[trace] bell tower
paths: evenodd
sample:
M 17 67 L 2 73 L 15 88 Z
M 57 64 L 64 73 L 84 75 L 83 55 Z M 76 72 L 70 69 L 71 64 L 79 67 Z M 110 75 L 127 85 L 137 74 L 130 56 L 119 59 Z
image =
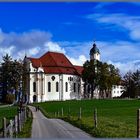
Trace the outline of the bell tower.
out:
M 95 43 L 95 41 L 92 48 L 90 51 L 90 60 L 96 60 L 100 61 L 100 52 Z

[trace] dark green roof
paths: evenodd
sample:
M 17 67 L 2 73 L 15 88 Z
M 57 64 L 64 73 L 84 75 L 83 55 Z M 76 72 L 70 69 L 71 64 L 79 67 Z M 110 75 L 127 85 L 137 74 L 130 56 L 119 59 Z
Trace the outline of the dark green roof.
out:
M 94 42 L 92 49 L 90 51 L 90 55 L 92 55 L 96 53 L 99 53 L 100 55 L 100 52 L 95 43 Z

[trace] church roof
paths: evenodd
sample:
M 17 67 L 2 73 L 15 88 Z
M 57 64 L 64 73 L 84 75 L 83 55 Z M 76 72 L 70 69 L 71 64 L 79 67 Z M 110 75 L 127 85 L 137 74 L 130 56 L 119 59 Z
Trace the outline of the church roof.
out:
M 79 74 L 80 75 L 82 75 L 82 71 L 85 69 L 81 66 L 74 66 L 77 71 Z
M 81 75 L 81 71 L 83 67 L 81 66 L 74 66 L 63 53 L 53 52 L 48 52 L 46 53 L 42 56 L 39 58 L 32 58 L 30 57 L 28 58 L 31 62 L 33 66 L 34 67 L 36 68 L 41 67 L 43 68 L 45 73 L 48 74 L 66 74 Z
M 92 55 L 96 53 L 100 53 L 100 52 L 95 43 L 94 42 L 92 49 L 90 51 L 90 55 Z

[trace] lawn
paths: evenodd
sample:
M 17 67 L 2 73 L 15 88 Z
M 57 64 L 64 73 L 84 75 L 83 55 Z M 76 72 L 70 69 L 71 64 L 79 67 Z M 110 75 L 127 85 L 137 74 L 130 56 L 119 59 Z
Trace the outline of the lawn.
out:
M 97 137 L 104 137 L 129 138 L 136 137 L 136 131 L 137 113 L 137 109 L 140 108 L 140 100 L 84 100 L 78 101 L 72 100 L 74 101 L 57 101 L 49 102 L 34 104 L 35 105 L 39 105 L 44 114 L 49 117 L 58 117 L 70 122 L 71 123 L 77 126 L 91 134 L 92 136 Z M 94 108 L 97 108 L 97 119 L 98 123 L 96 129 L 94 126 L 93 116 Z M 81 107 L 82 109 L 82 114 L 81 112 L 82 117 L 81 120 L 78 120 L 79 108 Z M 62 107 L 64 114 L 62 118 L 62 114 Z
M 5 118 L 9 120 L 14 118 L 14 117 L 17 113 L 17 108 L 18 107 L 14 106 L 9 107 L 11 106 L 7 107 L 1 107 L 0 110 L 0 128 L 2 128 L 2 123 L 3 117 L 7 117 Z

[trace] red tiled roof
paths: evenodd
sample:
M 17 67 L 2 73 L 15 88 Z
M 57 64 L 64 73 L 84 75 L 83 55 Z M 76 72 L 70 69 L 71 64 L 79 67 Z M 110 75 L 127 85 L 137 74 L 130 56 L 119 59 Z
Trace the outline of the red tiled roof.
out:
M 60 74 L 74 74 L 72 75 L 78 74 L 76 70 L 74 68 L 60 67 L 44 67 L 44 70 L 46 74 L 53 74 L 51 73 Z
M 39 59 L 35 58 L 30 58 L 29 56 L 28 60 L 29 58 L 32 63 L 33 67 L 38 68 L 39 67 L 41 62 L 40 61 Z
M 74 66 L 80 76 L 82 73 L 82 71 L 85 69 L 81 66 Z
M 56 52 L 48 52 L 46 53 L 42 56 L 39 58 L 28 58 L 32 63 L 33 67 L 37 68 L 41 66 L 42 67 L 43 67 L 45 73 L 48 74 L 54 74 L 52 73 L 59 74 L 66 74 L 81 75 L 83 68 L 82 66 L 73 66 L 72 64 L 64 54 Z

